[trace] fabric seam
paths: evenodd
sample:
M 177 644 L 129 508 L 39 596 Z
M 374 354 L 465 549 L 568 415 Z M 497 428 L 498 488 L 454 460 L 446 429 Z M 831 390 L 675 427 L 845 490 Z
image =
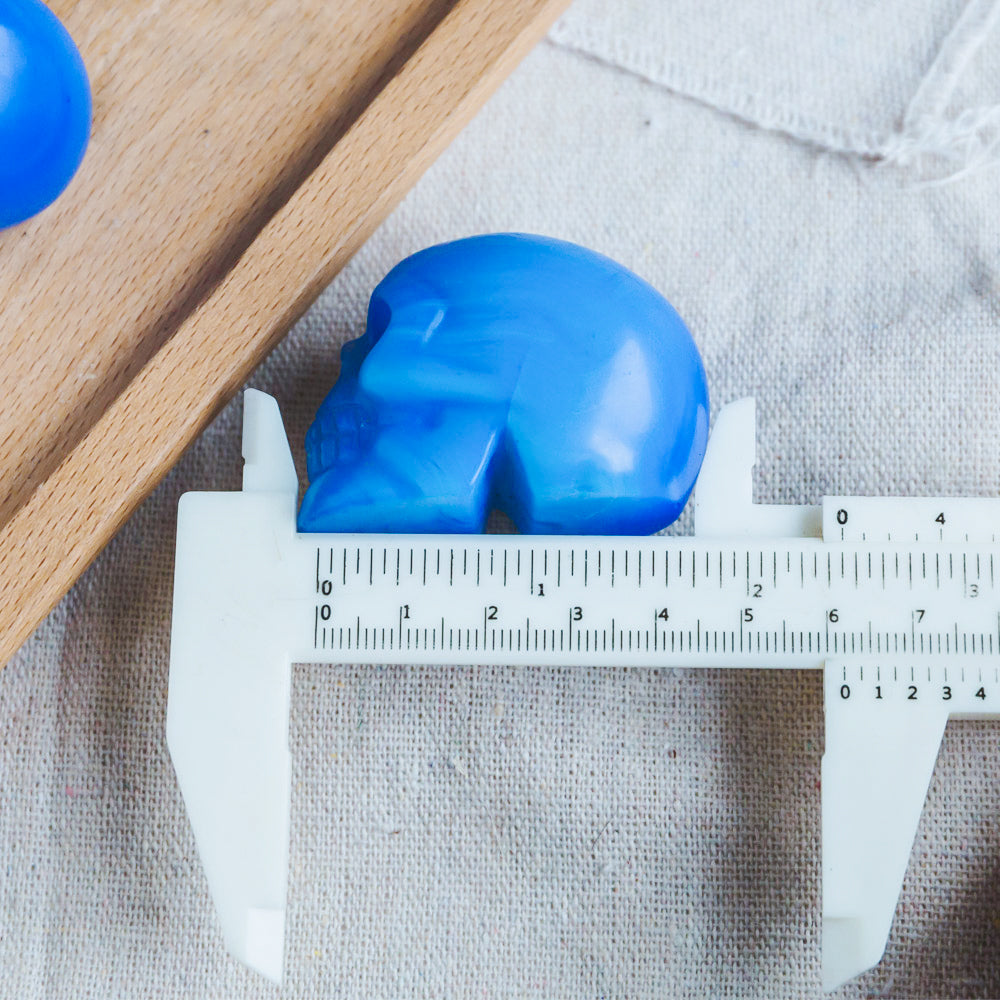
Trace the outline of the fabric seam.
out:
M 1000 105 L 985 107 L 951 121 L 946 115 L 946 105 L 983 43 L 994 32 L 1000 19 L 1000 0 L 969 0 L 943 40 L 902 113 L 899 129 L 887 132 L 840 127 L 789 107 L 760 101 L 752 95 L 723 85 L 674 62 L 654 66 L 646 52 L 630 53 L 629 63 L 601 53 L 592 32 L 582 29 L 578 45 L 558 36 L 558 23 L 546 38 L 548 45 L 626 74 L 752 126 L 778 132 L 798 142 L 819 147 L 829 152 L 906 165 L 928 154 L 951 161 L 971 158 L 970 145 L 1000 117 Z M 980 154 L 991 154 L 998 142 L 982 140 Z M 959 173 L 964 173 L 967 162 L 958 162 Z

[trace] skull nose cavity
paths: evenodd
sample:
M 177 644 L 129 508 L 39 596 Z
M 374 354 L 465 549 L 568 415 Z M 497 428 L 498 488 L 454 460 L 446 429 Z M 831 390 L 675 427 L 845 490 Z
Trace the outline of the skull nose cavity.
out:
M 376 290 L 370 300 L 366 330 L 367 337 L 373 342 L 377 341 L 388 328 L 392 318 L 392 308 L 383 296 Z

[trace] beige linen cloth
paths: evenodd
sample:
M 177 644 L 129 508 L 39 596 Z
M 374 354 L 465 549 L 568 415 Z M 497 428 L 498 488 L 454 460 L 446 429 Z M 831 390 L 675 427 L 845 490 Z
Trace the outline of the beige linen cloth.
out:
M 507 668 L 298 667 L 291 718 L 293 789 L 285 985 L 282 993 L 227 958 L 164 742 L 175 509 L 182 491 L 239 487 L 240 402 L 226 408 L 0 676 L 0 997 L 668 998 L 819 997 L 821 680 L 818 673 Z M 714 404 L 754 394 L 759 410 L 758 499 L 816 503 L 823 494 L 996 495 L 1000 484 L 1000 171 L 993 164 L 1000 85 L 997 5 L 976 0 L 745 0 L 579 0 L 252 378 L 281 402 L 301 470 L 303 432 L 336 373 L 338 344 L 361 333 L 368 293 L 395 261 L 430 243 L 489 230 L 533 231 L 581 242 L 620 260 L 660 288 L 687 320 L 705 358 Z M 838 994 L 843 997 L 1000 997 L 1000 747 L 992 723 L 952 723 L 936 768 L 884 963 Z

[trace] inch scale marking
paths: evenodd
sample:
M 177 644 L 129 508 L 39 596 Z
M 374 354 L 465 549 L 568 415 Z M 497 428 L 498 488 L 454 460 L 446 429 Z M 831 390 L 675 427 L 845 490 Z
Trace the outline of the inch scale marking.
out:
M 179 510 L 167 724 L 168 744 L 229 950 L 275 981 L 281 977 L 287 883 L 290 788 L 288 717 L 291 663 L 517 664 L 789 668 L 823 668 L 826 730 L 822 772 L 823 904 L 823 981 L 832 989 L 877 963 L 884 950 L 919 817 L 948 717 L 1000 716 L 1000 500 L 825 497 L 821 507 L 751 504 L 754 428 L 752 400 L 720 411 L 697 484 L 695 538 L 343 535 L 298 535 L 295 525 L 298 482 L 275 400 L 252 390 L 245 394 L 243 492 L 185 494 Z

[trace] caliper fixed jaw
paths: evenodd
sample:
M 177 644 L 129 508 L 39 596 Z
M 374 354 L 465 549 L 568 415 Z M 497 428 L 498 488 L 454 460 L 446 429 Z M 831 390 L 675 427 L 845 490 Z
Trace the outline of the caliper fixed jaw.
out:
M 296 475 L 275 400 L 251 389 L 244 395 L 244 491 L 237 493 L 188 493 L 179 505 L 166 738 L 227 947 L 234 956 L 276 983 L 282 975 L 287 884 L 290 796 L 290 756 L 288 748 L 290 665 L 280 595 L 287 584 L 285 550 L 295 535 Z

